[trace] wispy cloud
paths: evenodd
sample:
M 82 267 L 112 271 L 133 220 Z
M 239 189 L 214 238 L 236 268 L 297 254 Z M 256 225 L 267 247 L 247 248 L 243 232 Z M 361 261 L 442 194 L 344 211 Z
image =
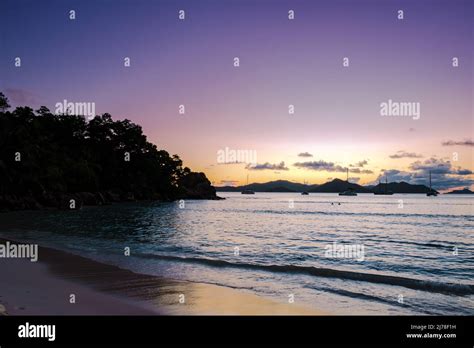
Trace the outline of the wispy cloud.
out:
M 399 151 L 395 154 L 388 156 L 393 159 L 410 158 L 422 158 L 424 157 L 420 154 L 419 154 L 412 152 L 408 152 L 401 150 L 403 151 Z
M 239 182 L 240 181 L 234 180 L 221 180 L 219 183 L 220 186 L 236 186 Z
M 283 162 L 281 162 L 277 164 L 272 164 L 268 162 L 266 162 L 262 164 L 256 164 L 254 165 L 250 164 L 245 167 L 246 169 L 253 170 L 289 170 L 289 168 L 285 166 L 285 162 L 281 161 Z
M 470 139 L 465 139 L 467 140 L 460 141 L 456 141 L 450 140 L 443 142 L 442 143 L 443 146 L 474 146 L 474 141 Z
M 368 161 L 367 160 L 363 160 L 361 161 L 360 161 L 354 164 L 351 164 L 348 166 L 353 167 L 359 167 L 361 168 L 368 164 Z
M 218 162 L 217 165 L 233 165 L 240 164 L 244 164 L 248 163 L 244 161 L 240 161 L 234 160 L 236 161 L 228 162 L 221 162 L 223 163 Z
M 332 162 L 328 162 L 321 160 L 317 161 L 303 162 L 297 162 L 293 164 L 295 167 L 307 169 L 317 171 L 338 172 L 345 172 L 346 168 L 343 167 Z
M 301 153 L 300 154 L 299 152 L 298 157 L 313 157 L 313 155 L 311 153 L 307 152 L 303 152 Z
M 351 173 L 364 174 L 373 174 L 373 171 L 372 170 L 356 168 L 353 168 L 349 169 L 350 174 Z
M 361 178 L 359 177 L 349 177 L 349 181 L 354 183 L 358 183 L 359 182 Z
M 317 161 L 303 162 L 297 162 L 293 164 L 296 167 L 316 171 L 339 172 L 346 172 L 348 168 L 336 164 L 332 162 L 328 162 L 321 160 Z M 353 173 L 362 174 L 371 174 L 374 172 L 367 169 L 353 168 L 349 168 L 349 172 Z M 366 161 L 361 161 L 364 162 Z
M 30 91 L 24 89 L 10 88 L 6 88 L 5 90 L 5 94 L 12 103 L 18 105 L 29 105 L 38 104 L 39 102 L 39 97 L 35 94 Z

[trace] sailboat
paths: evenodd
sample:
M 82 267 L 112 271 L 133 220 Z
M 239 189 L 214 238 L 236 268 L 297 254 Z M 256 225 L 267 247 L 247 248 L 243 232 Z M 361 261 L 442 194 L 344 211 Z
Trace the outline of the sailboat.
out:
M 376 192 L 373 193 L 376 195 L 393 195 L 393 192 L 388 190 L 388 179 L 386 175 L 386 181 L 384 191 L 381 190 L 381 184 L 379 180 L 379 190 Z
M 437 191 L 432 189 L 431 172 L 430 170 L 429 175 L 429 177 L 430 189 L 428 193 L 425 195 L 430 196 L 437 196 L 438 194 L 438 192 Z
M 310 194 L 306 191 L 304 191 L 300 194 L 303 195 L 308 195 Z M 306 181 L 304 181 L 304 185 L 306 186 L 307 185 Z
M 241 194 L 254 194 L 256 193 L 252 190 L 248 189 L 243 189 L 245 190 L 242 190 Z M 247 175 L 247 183 L 246 187 L 248 187 L 249 183 L 249 175 Z
M 349 187 L 349 176 L 348 178 L 349 173 L 349 169 L 347 168 L 347 180 L 348 189 L 344 191 L 339 193 L 339 196 L 357 196 L 357 194 L 353 188 Z

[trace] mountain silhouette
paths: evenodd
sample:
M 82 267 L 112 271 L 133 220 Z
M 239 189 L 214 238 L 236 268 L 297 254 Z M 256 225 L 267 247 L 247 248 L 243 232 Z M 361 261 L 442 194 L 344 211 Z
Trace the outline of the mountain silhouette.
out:
M 363 186 L 353 183 L 346 183 L 348 182 L 337 178 L 320 185 L 307 185 L 284 180 L 272 181 L 265 183 L 254 183 L 242 186 L 232 186 L 216 187 L 217 192 L 239 192 L 245 189 L 250 189 L 256 192 L 301 192 L 305 191 L 315 193 L 319 192 L 336 193 L 344 191 L 350 188 L 359 193 L 369 193 L 380 192 L 379 190 L 385 190 L 385 184 L 380 184 L 375 186 L 371 185 Z M 414 185 L 404 182 L 393 182 L 388 184 L 388 191 L 391 191 L 395 193 L 427 193 L 431 189 L 424 185 Z
M 455 190 L 445 193 L 448 194 L 474 194 L 474 192 L 468 189 L 469 188 L 465 188 L 460 190 Z

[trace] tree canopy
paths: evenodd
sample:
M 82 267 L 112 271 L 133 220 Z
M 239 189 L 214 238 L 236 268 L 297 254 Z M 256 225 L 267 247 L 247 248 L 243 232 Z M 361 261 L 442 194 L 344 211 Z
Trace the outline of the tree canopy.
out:
M 196 198 L 215 198 L 215 191 L 203 173 L 193 173 L 189 168 L 185 168 L 180 158 L 176 155 L 171 156 L 148 141 L 140 126 L 128 120 L 113 120 L 110 114 L 105 113 L 88 121 L 83 116 L 73 115 L 57 115 L 52 113 L 44 106 L 35 111 L 29 107 L 18 107 L 12 112 L 8 111 L 8 99 L 0 92 L 0 196 L 13 195 L 17 197 L 29 197 L 41 202 L 45 195 L 62 193 L 97 192 L 113 193 L 122 198 L 171 200 L 189 196 Z M 191 193 L 196 186 L 200 186 L 202 195 L 198 192 Z

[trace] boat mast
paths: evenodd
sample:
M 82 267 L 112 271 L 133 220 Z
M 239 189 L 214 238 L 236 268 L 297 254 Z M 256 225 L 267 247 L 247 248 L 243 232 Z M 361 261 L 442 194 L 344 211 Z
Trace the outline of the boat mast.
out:
M 350 190 L 349 175 L 349 170 L 350 169 L 346 168 L 347 172 L 347 190 Z

